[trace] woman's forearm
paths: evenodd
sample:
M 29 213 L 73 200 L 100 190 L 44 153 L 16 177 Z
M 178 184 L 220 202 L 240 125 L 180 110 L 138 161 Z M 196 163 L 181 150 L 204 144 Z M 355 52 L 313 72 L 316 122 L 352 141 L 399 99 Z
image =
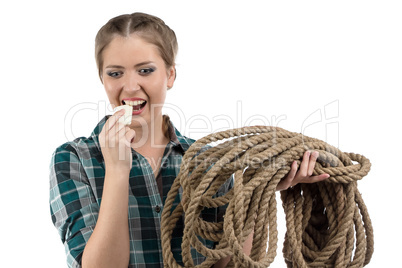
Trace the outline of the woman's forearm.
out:
M 251 232 L 245 241 L 243 245 L 243 252 L 248 256 L 250 255 L 252 247 L 253 239 L 254 232 Z M 226 267 L 229 262 L 230 262 L 231 258 L 232 257 L 228 256 L 219 260 L 218 262 L 214 264 L 213 268 L 222 268 Z
M 110 267 L 127 267 L 129 262 L 130 247 L 129 244 L 128 217 L 128 186 L 129 188 L 128 176 L 130 175 L 111 169 L 106 171 L 104 186 L 98 219 L 94 230 L 84 250 L 82 258 L 82 267 L 85 268 L 97 267 L 95 268 Z

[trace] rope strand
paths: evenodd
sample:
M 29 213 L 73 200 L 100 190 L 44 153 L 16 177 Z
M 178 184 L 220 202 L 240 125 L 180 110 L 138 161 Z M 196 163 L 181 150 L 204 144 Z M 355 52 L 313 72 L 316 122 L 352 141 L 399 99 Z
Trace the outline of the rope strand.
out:
M 275 195 L 277 184 L 289 173 L 291 163 L 296 160 L 299 165 L 306 150 L 314 150 L 319 152 L 313 175 L 328 173 L 331 177 L 322 182 L 311 184 L 300 184 L 281 192 L 281 199 L 286 218 L 286 230 L 283 253 L 288 268 L 327 267 L 362 267 L 368 264 L 374 251 L 373 229 L 367 209 L 357 188 L 357 181 L 366 176 L 370 169 L 370 161 L 362 155 L 342 152 L 336 148 L 322 141 L 276 127 L 262 126 L 253 126 L 213 133 L 198 140 L 188 149 L 182 160 L 180 171 L 167 197 L 162 214 L 162 239 L 163 255 L 165 267 L 174 268 L 182 267 L 174 258 L 171 249 L 172 232 L 179 218 L 184 214 L 184 228 L 182 246 L 182 260 L 185 267 L 210 267 L 221 258 L 232 256 L 228 267 L 267 267 L 275 260 L 277 245 L 277 205 Z M 200 216 L 204 208 L 216 208 L 227 204 L 223 222 L 210 222 L 202 220 Z M 214 197 L 218 190 L 234 173 L 234 187 L 223 196 Z M 242 244 L 253 231 L 253 243 L 250 256 L 246 256 L 242 250 Z M 192 247 L 207 258 L 204 262 L 195 266 L 191 254 Z M 216 249 L 210 249 L 201 243 L 198 237 L 217 242 Z M 173 203 L 178 194 L 182 187 L 182 201 L 174 210 Z M 218 144 L 211 147 L 212 142 Z

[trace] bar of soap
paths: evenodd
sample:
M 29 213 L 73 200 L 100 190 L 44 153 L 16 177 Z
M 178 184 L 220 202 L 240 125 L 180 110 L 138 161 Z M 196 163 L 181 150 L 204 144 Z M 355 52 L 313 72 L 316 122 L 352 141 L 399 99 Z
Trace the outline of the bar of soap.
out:
M 115 108 L 115 112 L 120 111 L 118 110 L 124 109 L 125 111 L 124 115 L 119 118 L 118 121 L 126 125 L 130 125 L 132 120 L 132 117 L 133 107 L 129 105 L 123 105 Z

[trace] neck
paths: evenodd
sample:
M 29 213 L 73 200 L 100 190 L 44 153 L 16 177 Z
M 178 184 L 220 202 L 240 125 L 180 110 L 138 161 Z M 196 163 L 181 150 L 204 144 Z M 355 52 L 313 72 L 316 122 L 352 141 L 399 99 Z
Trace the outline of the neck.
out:
M 141 127 L 133 128 L 136 133 L 132 147 L 135 149 L 139 149 L 143 147 L 146 148 L 158 148 L 162 146 L 165 147 L 168 140 L 168 138 L 164 136 L 163 129 L 163 119 L 162 115 L 153 120 L 146 128 Z

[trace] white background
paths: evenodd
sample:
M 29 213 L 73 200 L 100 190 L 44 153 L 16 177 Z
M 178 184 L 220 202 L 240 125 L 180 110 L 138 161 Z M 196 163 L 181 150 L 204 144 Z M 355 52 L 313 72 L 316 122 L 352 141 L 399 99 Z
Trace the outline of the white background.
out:
M 265 123 L 277 126 L 324 140 L 339 147 L 342 151 L 359 153 L 368 157 L 373 164 L 371 172 L 358 185 L 371 215 L 375 233 L 375 252 L 369 267 L 391 267 L 399 261 L 401 233 L 398 228 L 400 220 L 399 210 L 401 182 L 400 168 L 401 134 L 400 119 L 402 112 L 398 91 L 402 89 L 401 75 L 402 67 L 402 9 L 399 1 L 247 1 L 165 1 L 130 1 L 10 1 L 0 7 L 0 32 L 1 142 L 1 182 L 0 193 L 1 215 L 0 227 L 2 267 L 66 267 L 64 249 L 51 220 L 48 202 L 48 170 L 51 154 L 57 146 L 76 137 L 89 135 L 104 112 L 108 102 L 98 77 L 94 57 L 94 38 L 99 28 L 111 18 L 120 14 L 141 11 L 161 17 L 176 32 L 179 42 L 178 75 L 174 88 L 168 92 L 167 104 L 176 106 L 180 113 L 166 111 L 183 134 L 195 138 L 225 128 Z M 279 214 L 280 240 L 276 260 L 270 267 L 284 267 L 281 249 L 285 229 L 283 214 Z M 230 124 L 218 118 L 232 118 Z

